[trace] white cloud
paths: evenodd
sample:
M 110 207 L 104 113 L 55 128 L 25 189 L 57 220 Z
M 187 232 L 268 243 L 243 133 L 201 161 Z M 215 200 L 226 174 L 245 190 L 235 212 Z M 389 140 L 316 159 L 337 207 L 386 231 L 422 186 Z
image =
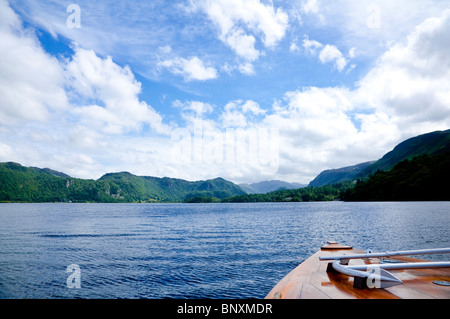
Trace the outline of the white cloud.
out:
M 396 43 L 379 58 L 376 64 L 358 84 L 357 88 L 351 90 L 345 87 L 325 88 L 314 87 L 287 93 L 283 102 L 274 103 L 274 112 L 264 119 L 272 126 L 279 128 L 281 157 L 279 174 L 293 175 L 297 173 L 306 177 L 310 174 L 311 179 L 324 169 L 335 168 L 370 160 L 376 160 L 404 139 L 431 131 L 448 129 L 450 125 L 450 39 L 448 35 L 450 31 L 450 10 L 444 12 L 440 17 L 428 19 L 416 27 L 404 43 Z M 317 42 L 306 40 L 304 47 L 317 55 L 323 52 L 324 47 Z M 341 55 L 336 51 L 330 50 L 330 61 L 334 61 Z M 300 163 L 305 163 L 303 168 Z
M 233 30 L 227 33 L 225 37 L 225 41 L 238 55 L 246 60 L 250 61 L 254 61 L 258 59 L 260 52 L 255 48 L 256 38 L 252 35 L 247 35 L 242 29 L 236 29 L 238 30 Z
M 317 27 L 332 30 L 339 30 L 339 47 L 351 48 L 356 46 L 359 55 L 364 57 L 375 58 L 382 54 L 388 44 L 400 41 L 406 37 L 415 26 L 419 24 L 427 17 L 438 15 L 449 7 L 448 2 L 444 1 L 424 0 L 399 0 L 395 1 L 385 0 L 364 0 L 356 1 L 338 0 L 334 1 L 320 0 L 303 0 L 299 3 L 294 1 L 294 5 L 302 7 L 300 20 L 311 28 Z
M 348 54 L 349 58 L 355 58 L 357 55 L 356 51 L 357 53 L 357 51 L 355 47 L 354 47 L 350 49 Z
M 288 24 L 288 16 L 281 8 L 275 9 L 271 4 L 264 4 L 257 0 L 200 0 L 196 1 L 191 1 L 192 8 L 199 9 L 206 13 L 208 17 L 217 27 L 219 31 L 219 39 L 235 51 L 238 56 L 248 61 L 254 61 L 259 57 L 260 52 L 256 47 L 256 38 L 258 37 L 265 47 L 273 47 L 284 37 Z
M 213 106 L 207 103 L 196 101 L 189 101 L 185 103 L 180 102 L 182 101 L 176 100 L 173 104 L 174 107 L 180 108 L 184 111 L 193 111 L 196 116 L 201 118 L 201 117 L 212 112 L 214 108 Z
M 255 74 L 255 72 L 254 65 L 250 62 L 244 62 L 242 63 L 236 62 L 232 65 L 225 63 L 222 69 L 224 71 L 230 75 L 233 71 L 237 70 L 242 74 L 250 76 Z
M 20 20 L 4 1 L 0 1 L 0 53 L 0 124 L 6 125 L 15 124 L 28 120 L 33 121 L 49 121 L 52 112 L 60 112 L 67 107 L 67 100 L 62 85 L 64 78 L 58 61 L 46 53 L 41 47 L 39 42 L 32 32 L 23 28 Z
M 275 102 L 270 113 L 264 113 L 262 118 L 250 123 L 244 111 L 243 103 L 230 102 L 226 107 L 222 117 L 223 122 L 238 127 L 270 127 L 279 131 L 279 169 L 274 178 L 295 181 L 308 182 L 324 169 L 337 168 L 379 158 L 400 142 L 410 137 L 432 131 L 450 128 L 450 59 L 449 50 L 450 10 L 435 18 L 429 19 L 417 26 L 404 43 L 397 42 L 380 57 L 375 65 L 362 79 L 354 89 L 343 87 L 309 87 L 286 93 L 283 100 Z M 343 56 L 341 51 L 306 38 L 303 44 L 305 50 L 321 59 L 323 63 L 338 63 Z M 349 56 L 356 56 L 355 49 L 349 51 Z
M 251 123 L 257 123 L 256 117 L 266 114 L 266 111 L 260 108 L 259 104 L 254 101 L 250 100 L 246 101 L 240 100 L 235 100 L 237 101 L 232 101 L 226 104 L 223 111 L 220 116 L 222 123 L 222 128 L 237 127 L 247 127 Z
M 246 75 L 251 75 L 255 74 L 255 72 L 253 64 L 249 63 L 242 63 L 244 64 L 240 64 L 239 67 L 238 66 L 240 72 Z
M 242 113 L 238 111 L 228 111 L 223 113 L 222 112 L 221 118 L 223 127 L 229 128 L 232 127 L 242 127 L 244 128 L 248 126 L 248 124 L 246 116 Z
M 355 107 L 358 93 L 344 87 L 331 87 L 325 88 L 310 87 L 286 93 L 283 100 L 274 104 L 273 112 L 266 115 L 260 124 L 269 126 L 279 131 L 279 141 L 280 159 L 277 179 L 296 181 L 307 183 L 325 169 L 342 167 L 380 158 L 385 153 L 394 145 L 400 141 L 401 133 L 392 117 L 380 111 L 365 113 Z
M 203 116 L 201 115 L 206 114 L 212 112 L 213 108 L 210 104 L 196 101 L 193 101 L 189 103 L 189 109 L 193 110 L 198 116 Z
M 338 71 L 341 72 L 344 70 L 348 63 L 348 61 L 343 54 L 336 46 L 328 44 L 324 45 L 316 40 L 309 40 L 308 36 L 305 36 L 303 43 L 303 47 L 305 50 L 306 54 L 313 56 L 318 56 L 318 57 L 322 64 L 333 63 Z M 349 52 L 349 58 L 353 58 L 355 55 L 355 48 L 352 48 Z M 292 44 L 291 46 L 291 52 L 296 51 L 292 49 Z
M 306 14 L 311 13 L 317 13 L 319 10 L 319 2 L 316 0 L 308 0 L 302 5 L 302 9 Z
M 162 117 L 147 103 L 139 100 L 138 96 L 141 91 L 141 85 L 135 78 L 129 67 L 121 67 L 113 62 L 110 56 L 104 59 L 97 56 L 94 51 L 77 48 L 73 57 L 66 67 L 66 73 L 68 84 L 72 89 L 72 94 L 79 105 L 71 111 L 78 116 L 80 121 L 86 125 L 100 129 L 106 133 L 117 134 L 141 130 L 142 125 L 148 125 L 156 132 L 162 134 L 169 134 L 169 127 L 162 123 Z M 88 100 L 98 101 L 102 105 L 83 103 Z
M 17 16 L 0 0 L 0 48 L 0 159 L 16 161 L 35 166 L 48 166 L 78 176 L 91 178 L 110 171 L 127 170 L 137 174 L 180 177 L 189 179 L 210 178 L 214 175 L 243 181 L 251 174 L 262 174 L 261 166 L 252 166 L 252 161 L 242 162 L 220 160 L 204 165 L 186 160 L 178 166 L 171 158 L 172 140 L 166 135 L 172 132 L 158 112 L 139 98 L 141 87 L 129 67 L 118 65 L 111 57 L 102 58 L 97 51 L 77 48 L 69 61 L 60 61 L 46 54 L 31 31 L 23 29 Z M 278 144 L 280 170 L 269 177 L 307 183 L 322 170 L 376 159 L 405 138 L 438 129 L 447 129 L 450 125 L 450 57 L 449 53 L 450 13 L 445 12 L 418 25 L 404 42 L 396 40 L 374 63 L 372 68 L 359 82 L 355 88 L 341 87 L 308 87 L 284 93 L 282 100 L 275 102 L 270 110 L 250 99 L 232 100 L 220 111 L 213 103 L 196 101 L 178 102 L 185 125 L 177 127 L 190 135 L 196 119 L 202 121 L 203 128 L 225 141 L 227 129 L 250 134 L 251 130 L 273 128 L 279 132 L 278 140 L 264 140 L 263 151 L 270 154 L 269 144 Z M 284 38 L 288 22 L 283 11 L 260 1 L 194 1 L 197 7 L 194 12 L 203 11 L 217 26 L 219 39 L 237 53 L 236 68 L 247 74 L 254 74 L 253 63 L 263 54 L 261 47 L 271 48 Z M 355 40 L 346 43 L 345 39 L 364 39 L 365 29 L 355 37 L 349 33 L 333 45 L 305 38 L 302 49 L 322 63 L 329 63 L 341 71 L 348 70 L 352 59 L 364 55 L 364 47 Z M 305 2 L 303 10 L 309 14 L 323 14 L 326 26 L 339 26 L 339 20 L 347 31 L 356 32 L 366 25 L 368 1 L 357 5 L 358 13 L 352 13 L 347 2 L 339 2 L 343 7 L 333 13 L 320 0 Z M 157 47 L 164 58 L 160 65 L 190 81 L 214 79 L 218 76 L 217 70 L 195 56 L 185 59 L 174 56 L 170 46 L 162 46 L 160 42 Z M 393 28 L 387 19 L 393 16 L 393 6 L 381 1 L 381 27 L 372 38 Z M 344 20 L 359 13 L 358 23 Z M 149 127 L 161 135 L 150 138 Z M 300 45 L 292 41 L 292 52 L 297 52 Z M 205 146 L 201 151 L 206 155 L 210 149 Z M 330 4 L 335 10 L 338 5 Z M 421 5 L 428 2 L 419 0 Z M 387 36 L 380 38 L 383 43 Z
M 295 52 L 300 51 L 300 49 L 295 41 L 293 41 L 292 43 L 291 41 L 290 49 L 289 47 L 290 52 Z
M 450 59 L 449 55 L 450 41 L 448 37 L 450 30 L 450 10 L 446 10 L 440 17 L 428 19 L 417 27 L 409 36 L 406 42 L 393 45 L 378 61 L 377 65 L 360 81 L 358 90 L 360 105 L 364 103 L 369 107 L 382 111 L 392 117 L 398 127 L 407 134 L 431 130 L 448 128 L 450 124 Z
M 320 42 L 313 40 L 309 40 L 309 39 L 306 35 L 303 41 L 303 46 L 306 52 L 311 55 L 316 55 L 319 50 L 323 48 L 323 46 Z
M 345 68 L 348 62 L 347 61 L 339 49 L 336 47 L 332 45 L 327 44 L 321 51 L 319 55 L 319 58 L 321 62 L 325 64 L 326 63 L 333 62 L 338 70 L 342 72 L 344 68 Z
M 13 149 L 9 145 L 2 143 L 0 143 L 0 161 L 4 162 L 7 161 L 12 161 L 14 157 L 14 153 Z
M 260 108 L 260 105 L 254 101 L 250 100 L 248 101 L 246 101 L 242 106 L 242 111 L 245 113 L 251 113 L 254 115 L 262 115 L 266 113 L 266 111 Z
M 303 12 L 304 13 L 308 15 L 313 15 L 318 18 L 318 20 L 322 23 L 324 23 L 325 18 L 324 17 L 321 13 L 320 15 L 320 5 L 319 0 L 307 0 L 303 2 L 301 8 Z
M 92 51 L 74 47 L 74 55 L 68 60 L 59 60 L 44 51 L 33 31 L 24 28 L 19 18 L 4 1 L 0 1 L 0 31 L 2 39 L 0 43 L 0 139 L 0 160 L 5 161 L 13 160 L 28 166 L 49 167 L 80 177 L 91 178 L 98 175 L 109 163 L 114 162 L 118 152 L 126 151 L 128 142 L 126 137 L 144 131 L 149 135 L 153 134 L 152 130 L 158 134 L 170 134 L 170 127 L 164 124 L 161 115 L 145 102 L 139 99 L 141 87 L 128 67 L 122 67 L 113 62 L 111 58 L 102 58 Z
M 158 65 L 165 68 L 169 69 L 172 73 L 176 74 L 181 75 L 188 81 L 197 80 L 202 81 L 211 80 L 217 78 L 218 74 L 216 69 L 212 67 L 205 66 L 204 62 L 197 57 L 192 57 L 188 59 L 182 58 L 177 58 L 161 61 Z

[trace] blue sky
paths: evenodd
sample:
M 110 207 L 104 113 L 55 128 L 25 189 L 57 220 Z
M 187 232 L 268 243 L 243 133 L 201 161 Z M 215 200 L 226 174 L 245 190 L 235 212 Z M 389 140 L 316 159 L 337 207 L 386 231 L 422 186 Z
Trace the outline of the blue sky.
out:
M 450 128 L 450 5 L 444 1 L 349 1 L 299 0 L 279 1 L 249 0 L 111 1 L 0 0 L 2 42 L 0 47 L 0 161 L 15 161 L 27 166 L 50 167 L 75 177 L 98 178 L 107 172 L 126 171 L 139 175 L 166 176 L 195 180 L 222 177 L 238 183 L 277 179 L 293 182 L 307 183 L 323 170 L 351 165 L 379 158 L 402 140 L 422 133 Z

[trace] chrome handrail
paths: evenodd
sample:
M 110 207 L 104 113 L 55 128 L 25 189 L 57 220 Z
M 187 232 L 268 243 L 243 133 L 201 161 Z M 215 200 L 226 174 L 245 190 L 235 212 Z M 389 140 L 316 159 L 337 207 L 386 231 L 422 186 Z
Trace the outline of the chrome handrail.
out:
M 437 249 L 427 249 L 419 250 L 399 251 L 375 253 L 358 254 L 352 255 L 327 256 L 319 257 L 319 259 L 323 261 L 328 260 L 343 260 L 367 258 L 393 257 L 394 256 L 418 255 L 441 254 L 450 253 L 450 248 L 441 248 Z
M 386 288 L 402 284 L 404 283 L 386 270 L 387 269 L 391 270 L 412 269 L 445 268 L 450 268 L 450 262 L 410 262 L 390 264 L 376 264 L 354 265 L 348 265 L 350 259 L 356 259 L 378 258 L 387 257 L 413 255 L 441 254 L 450 253 L 450 248 L 440 248 L 438 249 L 430 249 L 374 253 L 370 253 L 349 255 L 327 256 L 318 257 L 322 261 L 333 261 L 332 268 L 336 271 L 349 276 L 354 277 L 354 286 L 360 288 Z
M 332 263 L 333 268 L 337 271 L 341 273 L 355 278 L 354 282 L 354 286 L 360 288 L 386 288 L 394 286 L 403 284 L 403 282 L 390 273 L 378 267 L 373 267 L 379 265 L 368 265 L 371 272 L 365 272 L 353 269 L 349 266 L 342 265 L 340 260 L 337 260 Z

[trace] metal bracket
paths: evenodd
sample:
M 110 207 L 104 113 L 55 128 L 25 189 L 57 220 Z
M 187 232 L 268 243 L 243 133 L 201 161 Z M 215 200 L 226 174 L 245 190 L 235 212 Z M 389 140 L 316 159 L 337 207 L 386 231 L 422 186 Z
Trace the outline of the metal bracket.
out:
M 390 273 L 383 269 L 377 265 L 364 265 L 370 270 L 366 272 L 354 269 L 352 266 L 345 266 L 341 264 L 340 260 L 337 260 L 332 263 L 332 267 L 337 271 L 352 277 L 354 277 L 354 287 L 362 289 L 369 288 L 386 288 L 398 285 L 403 284 L 403 282 Z
M 450 262 L 420 262 L 406 263 L 384 264 L 374 264 L 356 265 L 348 266 L 350 259 L 362 259 L 386 257 L 407 255 L 434 254 L 450 253 L 450 248 L 444 248 L 442 249 L 416 250 L 410 251 L 404 251 L 377 253 L 367 252 L 363 254 L 319 257 L 320 260 L 334 261 L 328 264 L 327 272 L 337 272 L 345 274 L 354 278 L 354 287 L 362 289 L 371 288 L 386 288 L 402 284 L 404 283 L 385 269 L 397 270 L 404 269 L 417 269 L 440 268 L 450 268 Z

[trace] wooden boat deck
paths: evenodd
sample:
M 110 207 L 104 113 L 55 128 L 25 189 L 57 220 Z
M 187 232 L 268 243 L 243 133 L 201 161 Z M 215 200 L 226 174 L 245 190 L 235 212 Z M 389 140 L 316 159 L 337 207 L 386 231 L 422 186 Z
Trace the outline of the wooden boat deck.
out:
M 403 281 L 402 285 L 381 289 L 359 289 L 353 287 L 354 278 L 343 274 L 334 272 L 327 272 L 328 261 L 319 261 L 320 256 L 360 254 L 364 252 L 335 242 L 325 245 L 315 254 L 301 264 L 278 283 L 266 297 L 266 299 L 450 299 L 450 286 L 443 286 L 432 283 L 436 281 L 445 281 L 450 282 L 450 269 L 446 268 L 425 269 L 389 270 L 394 276 Z M 351 259 L 349 265 L 368 264 L 380 264 L 380 258 L 373 258 L 369 259 Z M 424 260 L 401 256 L 396 256 L 393 260 L 407 262 L 424 262 Z

